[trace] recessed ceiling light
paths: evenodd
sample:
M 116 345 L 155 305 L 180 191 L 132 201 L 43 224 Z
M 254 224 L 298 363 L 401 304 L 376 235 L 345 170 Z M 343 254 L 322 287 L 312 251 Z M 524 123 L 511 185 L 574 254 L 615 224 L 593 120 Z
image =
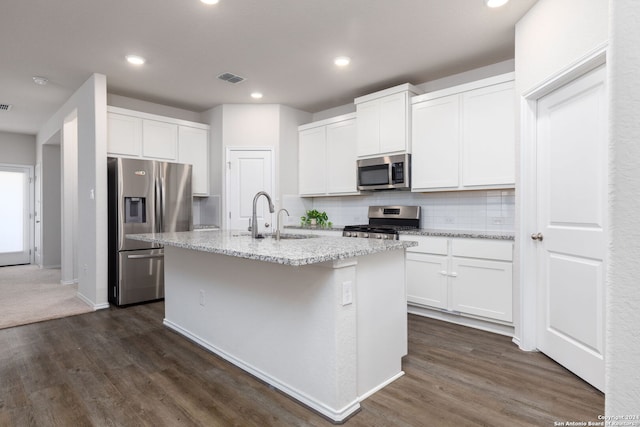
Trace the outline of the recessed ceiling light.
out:
M 491 8 L 496 8 L 504 5 L 510 0 L 485 0 L 486 5 Z
M 335 65 L 340 67 L 344 67 L 350 64 L 350 58 L 345 56 L 339 56 L 341 57 L 337 57 L 334 59 L 334 63 Z
M 38 76 L 33 76 L 32 78 L 35 84 L 44 86 L 45 85 L 48 83 L 48 79 L 44 77 Z
M 136 65 L 143 65 L 146 61 L 144 58 L 136 55 L 127 55 L 126 58 L 129 63 Z
M 253 92 L 252 94 L 251 92 L 251 97 L 255 99 L 261 99 L 263 96 L 263 94 L 259 92 Z
M 218 3 L 220 1 L 218 0 L 201 0 L 202 3 L 209 5 L 213 5 Z

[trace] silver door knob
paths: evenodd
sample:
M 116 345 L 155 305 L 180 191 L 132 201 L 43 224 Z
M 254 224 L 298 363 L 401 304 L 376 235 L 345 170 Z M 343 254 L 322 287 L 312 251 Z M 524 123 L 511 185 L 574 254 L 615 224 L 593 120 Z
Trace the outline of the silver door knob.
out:
M 543 240 L 543 236 L 542 233 L 535 233 L 531 235 L 531 239 L 539 241 L 541 241 Z

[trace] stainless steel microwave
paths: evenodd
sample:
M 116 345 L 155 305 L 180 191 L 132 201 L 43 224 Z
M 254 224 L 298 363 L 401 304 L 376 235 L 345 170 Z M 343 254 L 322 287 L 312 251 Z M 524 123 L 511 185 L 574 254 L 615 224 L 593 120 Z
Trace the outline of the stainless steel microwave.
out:
M 357 160 L 358 190 L 410 190 L 410 154 L 403 154 L 366 159 Z

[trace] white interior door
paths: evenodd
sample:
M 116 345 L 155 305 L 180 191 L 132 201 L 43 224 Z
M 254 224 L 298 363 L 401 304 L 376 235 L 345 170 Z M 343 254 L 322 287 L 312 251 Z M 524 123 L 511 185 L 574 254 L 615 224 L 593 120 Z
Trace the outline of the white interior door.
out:
M 30 200 L 31 194 L 30 189 L 31 167 L 0 165 L 0 194 L 2 198 L 2 207 L 0 211 L 0 265 L 30 264 L 30 242 L 31 238 L 30 221 Z
M 272 161 L 273 155 L 271 149 L 254 150 L 230 149 L 227 153 L 227 194 L 226 198 L 227 222 L 227 229 L 247 230 L 252 213 L 252 204 L 254 196 L 260 191 L 268 192 L 275 204 L 275 194 L 273 194 L 273 166 Z M 272 220 L 265 197 L 260 197 L 258 201 L 257 212 L 259 231 L 264 232 L 266 223 L 270 226 L 267 231 L 271 229 Z
M 538 246 L 538 310 L 537 345 L 540 350 L 599 389 L 604 390 L 606 244 L 607 228 L 607 115 L 606 72 L 603 66 L 544 96 L 538 102 L 537 139 L 537 186 L 538 228 L 532 236 Z

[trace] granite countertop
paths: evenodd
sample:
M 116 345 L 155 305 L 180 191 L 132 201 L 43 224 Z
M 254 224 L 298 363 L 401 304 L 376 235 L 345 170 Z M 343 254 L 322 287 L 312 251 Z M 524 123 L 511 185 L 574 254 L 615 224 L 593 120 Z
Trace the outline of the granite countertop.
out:
M 399 231 L 400 235 L 432 236 L 441 237 L 470 238 L 476 238 L 502 240 L 515 240 L 515 232 L 497 231 L 484 231 L 462 230 L 428 229 L 420 229 Z M 318 228 L 288 225 L 284 228 L 293 230 L 298 229 L 321 231 L 342 231 L 345 226 L 334 226 L 331 228 Z
M 491 231 L 482 231 L 460 230 L 449 230 L 427 229 L 417 229 L 415 230 L 405 230 L 398 232 L 403 235 L 429 236 L 463 238 L 479 238 L 484 239 L 507 240 L 515 240 L 515 232 Z
M 203 231 L 193 231 L 126 235 L 131 239 L 157 243 L 164 245 L 205 252 L 294 266 L 299 266 L 351 258 L 386 251 L 402 249 L 417 245 L 417 242 L 367 239 L 348 239 L 340 237 L 310 237 L 306 235 L 293 236 L 301 238 L 283 239 L 278 241 L 270 237 L 262 239 L 252 239 L 249 233 L 242 231 L 207 230 Z M 283 236 L 292 236 L 286 232 Z

